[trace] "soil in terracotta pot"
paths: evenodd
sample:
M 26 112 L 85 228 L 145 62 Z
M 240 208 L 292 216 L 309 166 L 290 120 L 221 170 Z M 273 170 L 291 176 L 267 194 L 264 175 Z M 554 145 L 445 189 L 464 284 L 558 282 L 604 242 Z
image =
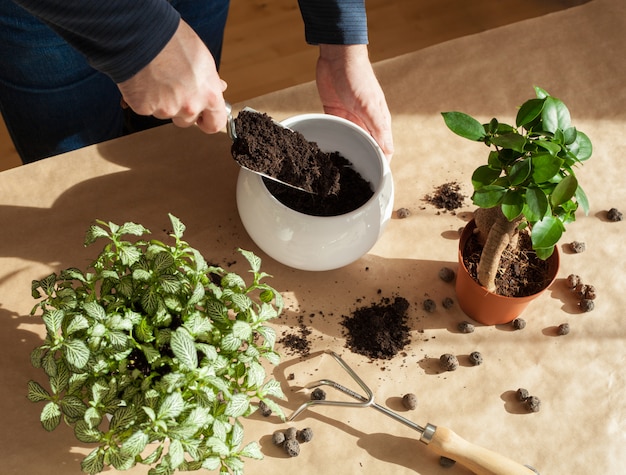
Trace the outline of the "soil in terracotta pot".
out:
M 496 280 L 496 293 L 503 296 L 512 297 L 522 297 L 532 295 L 546 288 L 550 281 L 548 262 L 538 258 L 532 247 L 530 236 L 525 232 L 520 232 L 519 241 L 519 249 L 513 251 L 509 246 L 503 254 Z M 463 254 L 464 263 L 471 276 L 478 282 L 477 271 L 482 248 L 475 235 L 471 235 L 467 242 Z
M 301 133 L 283 127 L 272 120 L 268 115 L 257 112 L 242 110 L 235 120 L 238 138 L 234 141 L 231 152 L 236 161 L 246 167 L 263 173 L 308 191 L 301 191 L 267 179 L 263 180 L 267 188 L 279 201 L 290 208 L 302 213 L 317 216 L 336 216 L 352 211 L 365 204 L 373 194 L 371 184 L 352 168 L 350 162 L 337 152 L 326 153 L 321 151 L 316 143 L 307 141 Z

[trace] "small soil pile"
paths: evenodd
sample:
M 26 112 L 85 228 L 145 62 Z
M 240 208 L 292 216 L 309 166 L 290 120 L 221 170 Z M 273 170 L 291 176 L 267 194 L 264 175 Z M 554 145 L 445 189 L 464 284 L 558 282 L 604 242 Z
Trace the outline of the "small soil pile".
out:
M 355 210 L 367 202 L 373 195 L 372 185 L 352 168 L 350 162 L 337 152 L 328 153 L 322 152 L 314 142 L 309 142 L 298 132 L 289 130 L 276 123 L 267 115 L 243 110 L 236 119 L 236 129 L 238 136 L 232 147 L 232 154 L 236 161 L 246 167 L 277 178 L 282 181 L 313 192 L 302 191 L 265 178 L 265 185 L 271 194 L 287 207 L 302 213 L 315 216 L 336 216 Z
M 392 301 L 384 297 L 380 303 L 357 309 L 350 317 L 345 317 L 341 324 L 347 329 L 347 337 L 346 346 L 354 352 L 368 357 L 372 359 L 391 359 L 409 343 L 410 339 L 409 328 L 406 323 L 409 304 L 405 298 L 397 297 Z
M 463 206 L 465 197 L 460 192 L 460 184 L 453 182 L 443 184 L 436 188 L 434 193 L 425 197 L 424 200 L 439 209 L 444 209 L 448 211 L 453 211 Z
M 549 270 L 548 262 L 540 259 L 532 249 L 531 238 L 527 232 L 520 232 L 518 245 L 518 249 L 514 250 L 508 247 L 503 254 L 495 281 L 497 294 L 509 297 L 520 297 L 532 295 L 541 291 L 549 284 L 548 274 Z M 471 235 L 466 243 L 463 255 L 464 263 L 471 276 L 478 282 L 477 273 L 482 247 L 475 235 Z
M 318 195 L 326 196 L 339 193 L 339 169 L 329 154 L 322 152 L 316 144 L 307 141 L 301 133 L 290 130 L 273 121 L 267 114 L 243 110 L 234 121 L 237 137 L 232 146 L 231 152 L 235 160 L 241 165 L 254 171 L 260 172 Z

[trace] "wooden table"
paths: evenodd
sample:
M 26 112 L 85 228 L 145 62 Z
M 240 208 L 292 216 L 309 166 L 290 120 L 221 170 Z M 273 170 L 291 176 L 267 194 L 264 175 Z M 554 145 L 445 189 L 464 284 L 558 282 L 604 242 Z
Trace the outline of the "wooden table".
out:
M 626 212 L 626 162 L 626 63 L 621 52 L 626 41 L 626 5 L 620 0 L 595 0 L 579 7 L 438 45 L 377 64 L 377 70 L 392 109 L 397 153 L 391 162 L 396 188 L 396 208 L 407 207 L 413 212 L 407 219 L 393 219 L 378 244 L 360 261 L 336 271 L 313 273 L 285 268 L 260 252 L 245 233 L 236 210 L 234 189 L 238 169 L 229 155 L 229 141 L 224 133 L 206 137 L 200 131 L 166 126 L 0 173 L 0 358 L 1 364 L 0 405 L 4 418 L 0 432 L 0 472 L 7 474 L 80 474 L 79 460 L 91 449 L 76 443 L 70 430 L 64 427 L 49 435 L 38 426 L 39 406 L 26 401 L 26 383 L 40 374 L 29 366 L 29 352 L 42 340 L 42 322 L 27 316 L 32 306 L 29 281 L 65 267 L 86 265 L 97 250 L 81 246 L 85 230 L 96 219 L 141 222 L 162 238 L 168 223 L 167 212 L 177 215 L 187 226 L 186 239 L 211 261 L 245 272 L 245 264 L 235 251 L 239 247 L 252 250 L 264 257 L 264 270 L 275 277 L 270 282 L 283 293 L 289 305 L 276 325 L 279 334 L 297 332 L 300 321 L 311 330 L 312 353 L 328 348 L 340 352 L 374 390 L 378 401 L 422 425 L 427 422 L 448 426 L 467 439 L 537 468 L 543 474 L 622 474 L 626 465 L 626 371 L 623 276 L 626 263 L 623 253 L 624 222 L 607 222 L 605 212 L 613 206 Z M 557 283 L 525 312 L 526 329 L 515 332 L 506 327 L 479 327 L 470 335 L 457 333 L 456 324 L 466 318 L 457 307 L 428 314 L 421 308 L 424 298 L 454 297 L 453 288 L 436 277 L 441 266 L 456 266 L 457 231 L 472 210 L 469 200 L 460 214 L 440 213 L 422 199 L 438 185 L 454 181 L 461 183 L 465 194 L 470 194 L 469 173 L 484 160 L 486 150 L 452 135 L 443 124 L 439 111 L 461 110 L 489 121 L 492 116 L 513 119 L 516 107 L 533 94 L 532 85 L 543 87 L 569 105 L 575 124 L 593 139 L 595 156 L 577 173 L 591 201 L 591 213 L 569 226 L 562 245 L 562 265 Z M 252 417 L 246 424 L 246 438 L 260 440 L 265 460 L 246 462 L 247 473 L 469 474 L 459 464 L 450 469 L 440 468 L 437 457 L 416 440 L 416 433 L 370 409 L 314 408 L 293 423 L 298 427 L 312 426 L 316 438 L 291 460 L 270 443 L 272 433 L 287 426 L 274 418 Z M 412 343 L 394 360 L 370 362 L 346 349 L 340 321 L 356 309 L 398 294 L 409 300 Z M 301 357 L 283 352 L 283 363 L 273 371 L 289 398 L 283 405 L 288 413 L 304 401 L 297 389 L 311 380 L 327 377 L 346 380 L 328 356 Z M 247 104 L 280 120 L 290 115 L 321 110 L 313 84 L 306 84 L 255 99 Z M 581 315 L 563 280 L 572 272 L 596 286 L 599 295 L 594 312 Z M 453 353 L 463 361 L 474 349 L 482 352 L 486 363 L 476 368 L 464 363 L 456 372 L 441 374 L 435 362 L 442 353 Z M 542 399 L 542 411 L 532 414 L 522 413 L 513 392 L 523 386 Z M 406 392 L 415 392 L 420 400 L 416 412 L 403 412 L 398 399 Z M 584 241 L 588 249 L 580 255 L 567 252 L 567 242 Z M 554 327 L 568 321 L 573 329 L 568 336 L 554 337 Z

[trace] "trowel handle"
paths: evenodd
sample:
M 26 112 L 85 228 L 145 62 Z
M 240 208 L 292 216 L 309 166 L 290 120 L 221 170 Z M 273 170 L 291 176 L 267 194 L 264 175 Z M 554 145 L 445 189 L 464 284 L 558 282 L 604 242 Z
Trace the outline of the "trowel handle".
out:
M 421 441 L 427 444 L 430 449 L 439 455 L 452 459 L 463 465 L 478 475 L 532 475 L 536 473 L 527 467 L 502 455 L 469 442 L 458 435 L 453 431 L 445 427 L 428 424 L 422 436 Z

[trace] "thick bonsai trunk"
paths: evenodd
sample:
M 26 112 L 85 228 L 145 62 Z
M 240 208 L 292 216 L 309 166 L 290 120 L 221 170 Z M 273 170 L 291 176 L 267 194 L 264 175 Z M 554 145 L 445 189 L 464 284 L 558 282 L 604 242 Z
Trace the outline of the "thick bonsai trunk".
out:
M 516 247 L 518 232 L 517 227 L 520 221 L 519 219 L 509 221 L 501 211 L 499 207 L 487 209 L 478 209 L 475 213 L 475 218 L 480 240 L 483 244 L 483 249 L 478 267 L 478 279 L 480 283 L 490 291 L 495 293 L 496 289 L 495 280 L 500 263 L 502 254 L 510 243 L 512 247 Z

